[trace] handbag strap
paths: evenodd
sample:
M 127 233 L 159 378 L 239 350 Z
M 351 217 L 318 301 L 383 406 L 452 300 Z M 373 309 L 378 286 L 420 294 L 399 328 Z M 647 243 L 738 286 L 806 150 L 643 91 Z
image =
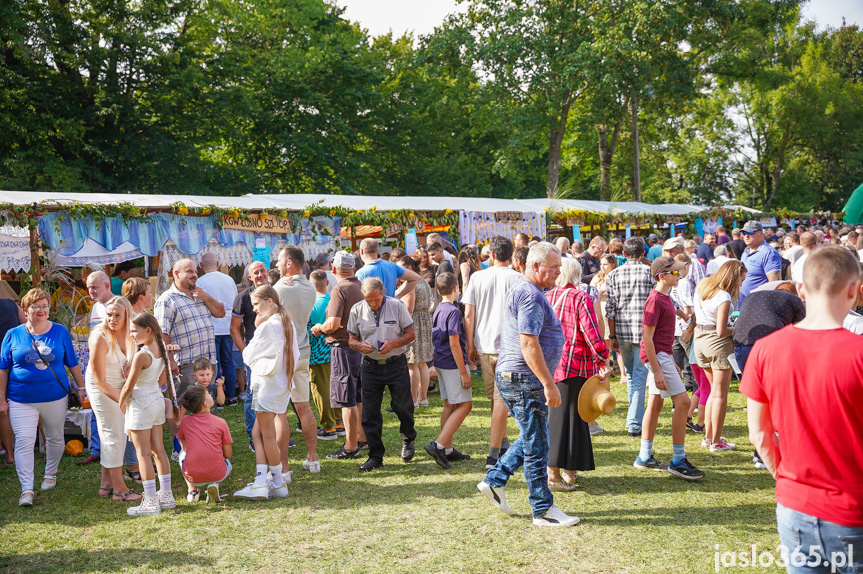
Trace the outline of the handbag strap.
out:
M 31 339 L 33 348 L 36 352 L 40 359 L 51 372 L 55 377 L 56 380 L 61 387 L 68 395 L 72 395 L 71 387 L 71 383 L 68 389 L 63 385 L 59 377 L 50 365 L 45 359 L 42 355 L 37 346 L 35 336 L 25 327 Z

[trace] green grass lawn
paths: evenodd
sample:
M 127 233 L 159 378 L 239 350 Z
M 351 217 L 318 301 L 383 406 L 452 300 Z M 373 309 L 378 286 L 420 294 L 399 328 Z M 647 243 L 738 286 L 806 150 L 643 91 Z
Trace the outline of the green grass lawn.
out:
M 385 466 L 373 473 L 359 474 L 359 461 L 323 461 L 321 473 L 313 475 L 300 468 L 306 450 L 299 432 L 293 438 L 299 443 L 291 452 L 294 475 L 289 498 L 264 502 L 230 500 L 217 505 L 187 503 L 179 468 L 172 466 L 177 508 L 154 517 L 128 518 L 126 505 L 97 497 L 98 465 L 78 468 L 64 455 L 55 490 L 38 492 L 45 456 L 37 455 L 37 492 L 34 508 L 17 508 L 20 489 L 13 467 L 0 465 L 0 572 L 88 573 L 93 572 L 443 572 L 714 572 L 715 550 L 738 552 L 775 549 L 779 542 L 775 529 L 773 481 L 767 471 L 754 469 L 747 437 L 744 398 L 732 387 L 725 436 L 739 445 L 737 451 L 711 454 L 700 446 L 701 435 L 687 434 L 688 458 L 708 475 L 694 484 L 660 472 L 636 470 L 632 465 L 639 444 L 625 433 L 626 392 L 623 385 L 612 383 L 619 405 L 612 415 L 598 419 L 607 432 L 593 439 L 597 470 L 581 475 L 577 492 L 556 494 L 555 503 L 564 511 L 582 518 L 576 527 L 555 529 L 532 527 L 523 474 L 515 475 L 506 493 L 515 515 L 510 518 L 494 508 L 475 488 L 484 473 L 490 412 L 479 377 L 474 377 L 474 410 L 456 437 L 456 446 L 474 458 L 441 470 L 421 448 L 436 436 L 442 403 L 438 394 L 430 397 L 431 406 L 417 410 L 417 457 L 407 465 L 399 459 L 398 423 L 395 415 L 384 414 Z M 254 459 L 246 444 L 241 407 L 224 409 L 235 441 L 232 476 L 223 484 L 222 493 L 232 493 L 253 479 Z M 665 463 L 670 457 L 670 402 L 666 402 L 655 443 L 655 456 Z M 318 442 L 321 456 L 338 448 L 339 442 Z M 510 418 L 510 439 L 518 435 Z

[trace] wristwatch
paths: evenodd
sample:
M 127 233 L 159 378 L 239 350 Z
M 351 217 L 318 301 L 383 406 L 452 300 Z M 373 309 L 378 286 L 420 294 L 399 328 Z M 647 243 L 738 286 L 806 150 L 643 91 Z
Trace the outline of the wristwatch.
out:
M 609 335 L 607 338 L 610 340 L 616 340 L 616 336 L 614 335 Z

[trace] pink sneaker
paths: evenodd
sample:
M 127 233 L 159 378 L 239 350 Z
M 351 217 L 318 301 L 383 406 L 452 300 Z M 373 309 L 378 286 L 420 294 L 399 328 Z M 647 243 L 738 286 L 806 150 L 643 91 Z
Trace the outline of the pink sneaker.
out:
M 712 441 L 708 438 L 705 437 L 702 441 L 701 445 L 702 445 L 703 448 L 711 448 L 712 444 Z
M 710 446 L 710 452 L 728 451 L 736 449 L 736 444 L 734 443 L 727 442 L 723 436 L 719 442 Z

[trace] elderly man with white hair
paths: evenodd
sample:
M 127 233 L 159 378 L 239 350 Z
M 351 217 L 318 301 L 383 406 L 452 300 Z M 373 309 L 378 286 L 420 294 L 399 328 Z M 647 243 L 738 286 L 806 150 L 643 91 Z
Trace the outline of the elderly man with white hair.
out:
M 719 245 L 714 250 L 714 258 L 710 260 L 706 267 L 707 276 L 710 276 L 716 273 L 717 271 L 725 262 L 733 260 L 733 259 L 727 256 L 730 250 L 726 245 Z
M 496 372 L 496 384 L 503 399 L 519 428 L 520 436 L 500 458 L 477 487 L 495 507 L 507 514 L 513 513 L 505 498 L 505 487 L 510 477 L 523 465 L 533 515 L 533 524 L 540 526 L 570 526 L 579 522 L 579 518 L 567 515 L 555 506 L 553 496 L 548 485 L 549 409 L 561 405 L 561 396 L 552 374 L 559 365 L 564 344 L 564 336 L 560 321 L 545 296 L 544 290 L 553 287 L 560 273 L 561 259 L 558 249 L 548 242 L 539 242 L 529 249 L 525 275 L 514 283 L 507 292 L 501 326 L 500 352 Z
M 570 249 L 570 240 L 562 235 L 556 240 L 555 245 L 561 253 L 561 257 L 567 257 Z
M 217 255 L 211 251 L 202 256 L 201 265 L 204 275 L 197 280 L 197 286 L 213 296 L 225 308 L 225 316 L 221 318 L 212 317 L 212 322 L 214 329 L 218 360 L 217 364 L 213 365 L 216 372 L 215 379 L 224 378 L 225 386 L 226 406 L 237 406 L 236 389 L 237 382 L 236 373 L 233 364 L 233 342 L 230 332 L 233 305 L 238 293 L 237 286 L 232 278 L 219 270 L 219 260 Z

